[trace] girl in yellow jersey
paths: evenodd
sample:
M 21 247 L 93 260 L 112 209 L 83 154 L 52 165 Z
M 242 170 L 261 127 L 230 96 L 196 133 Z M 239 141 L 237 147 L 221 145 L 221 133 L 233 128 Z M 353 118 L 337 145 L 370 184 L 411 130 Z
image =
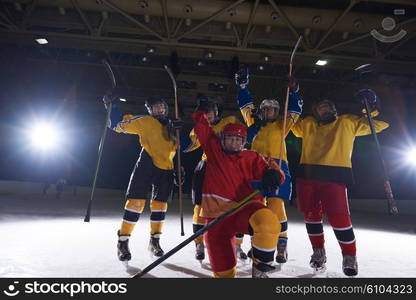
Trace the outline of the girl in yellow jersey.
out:
M 343 272 L 348 276 L 354 276 L 358 274 L 358 268 L 356 256 L 356 241 L 349 213 L 347 190 L 346 185 L 353 183 L 351 159 L 355 137 L 371 134 L 371 130 L 366 116 L 360 116 L 345 114 L 338 116 L 334 103 L 328 100 L 324 100 L 314 105 L 314 115 L 298 121 L 292 130 L 295 136 L 302 138 L 302 149 L 299 174 L 296 182 L 298 206 L 299 210 L 303 212 L 306 227 L 313 250 L 310 262 L 310 266 L 316 270 L 325 270 L 326 257 L 324 245 L 323 218 L 324 213 L 332 227 L 341 249 L 343 257 Z M 374 120 L 374 125 L 377 133 L 388 127 L 387 123 Z M 375 116 L 379 113 L 375 111 L 371 114 Z
M 278 241 L 276 257 L 276 262 L 280 263 L 284 263 L 288 260 L 287 247 L 287 242 L 288 238 L 287 233 L 287 218 L 284 204 L 284 200 L 290 200 L 291 194 L 291 178 L 288 166 L 286 150 L 284 139 L 299 117 L 302 112 L 303 101 L 298 94 L 298 86 L 292 77 L 289 84 L 290 88 L 288 112 L 286 126 L 282 133 L 282 118 L 279 118 L 279 112 L 280 106 L 278 101 L 273 99 L 266 99 L 261 102 L 258 113 L 255 113 L 255 108 L 248 87 L 248 71 L 240 71 L 235 77 L 238 90 L 237 101 L 241 112 L 248 127 L 248 135 L 247 142 L 251 145 L 251 149 L 256 151 L 265 157 L 275 160 L 278 164 L 282 160 L 281 170 L 285 173 L 286 180 L 280 187 L 278 193 L 270 194 L 266 195 L 268 207 L 275 213 L 279 220 L 281 226 L 281 230 Z M 282 137 L 283 134 L 283 153 L 280 153 Z
M 126 195 L 126 201 L 123 219 L 118 234 L 119 238 L 117 247 L 119 260 L 128 262 L 131 258 L 128 242 L 131 234 L 144 209 L 148 192 L 151 192 L 150 207 L 151 212 L 150 219 L 150 234 L 149 251 L 156 256 L 162 256 L 164 252 L 159 243 L 168 203 L 172 196 L 174 176 L 173 167 L 173 160 L 177 147 L 177 143 L 171 136 L 169 127 L 179 128 L 178 122 L 167 119 L 168 111 L 167 103 L 163 99 L 148 98 L 145 105 L 150 115 L 122 115 L 116 105 L 112 105 L 110 128 L 119 133 L 134 134 L 139 135 L 139 142 L 142 149 L 139 157 L 131 175 Z M 109 97 L 103 97 L 106 104 L 110 101 Z M 174 126 L 170 126 L 173 122 Z

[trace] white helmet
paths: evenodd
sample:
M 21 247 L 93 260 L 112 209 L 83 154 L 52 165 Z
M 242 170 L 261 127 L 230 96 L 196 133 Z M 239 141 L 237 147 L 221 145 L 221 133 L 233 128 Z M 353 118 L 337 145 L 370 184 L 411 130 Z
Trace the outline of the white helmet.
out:
M 262 120 L 267 121 L 273 121 L 277 119 L 279 113 L 280 107 L 279 103 L 277 100 L 273 99 L 264 99 L 261 103 L 259 109 L 260 107 L 260 111 Z M 266 118 L 266 114 L 265 110 L 268 108 L 273 108 L 274 110 L 274 116 L 271 118 Z

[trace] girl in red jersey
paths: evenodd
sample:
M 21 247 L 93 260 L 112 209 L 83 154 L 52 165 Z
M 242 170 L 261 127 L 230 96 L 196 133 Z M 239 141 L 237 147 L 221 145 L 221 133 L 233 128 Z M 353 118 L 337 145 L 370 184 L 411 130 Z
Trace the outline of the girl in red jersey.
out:
M 284 182 L 284 175 L 276 164 L 271 165 L 257 152 L 249 150 L 243 150 L 247 134 L 246 127 L 240 124 L 227 124 L 218 137 L 209 125 L 204 111 L 198 111 L 192 115 L 195 122 L 194 130 L 203 149 L 207 156 L 207 164 L 203 187 L 201 216 L 205 218 L 207 223 L 232 208 L 238 202 L 254 191 L 253 185 L 257 183 L 263 193 L 278 189 L 279 185 Z M 264 203 L 262 195 L 258 195 L 233 214 L 229 216 L 207 232 L 204 237 L 211 266 L 215 277 L 236 277 L 236 265 L 235 234 L 239 232 L 247 234 L 252 234 L 253 260 L 252 277 L 268 277 L 266 273 L 274 269 L 272 265 L 278 237 L 280 230 L 280 224 L 275 215 Z

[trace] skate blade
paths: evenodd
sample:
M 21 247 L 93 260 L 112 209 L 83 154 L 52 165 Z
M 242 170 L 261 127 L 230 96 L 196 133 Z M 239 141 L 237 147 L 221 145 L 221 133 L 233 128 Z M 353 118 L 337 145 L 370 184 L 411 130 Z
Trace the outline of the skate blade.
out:
M 247 261 L 248 260 L 248 256 L 244 256 L 238 255 L 238 259 L 241 261 Z
M 359 273 L 353 274 L 349 275 L 351 274 L 346 274 L 346 273 L 343 269 L 344 274 L 346 277 L 353 278 L 357 276 L 358 274 Z
M 158 256 L 156 255 L 151 251 L 149 251 L 149 256 L 151 260 L 156 260 L 160 258 L 160 257 L 164 255 L 164 254 Z
M 325 273 L 327 269 L 326 266 L 321 266 L 323 267 L 315 268 L 317 267 L 313 268 L 314 275 L 315 274 L 320 274 Z
M 272 274 L 278 272 L 280 272 L 282 269 L 282 265 L 280 264 L 277 264 L 273 265 L 274 267 L 275 268 L 268 273 Z

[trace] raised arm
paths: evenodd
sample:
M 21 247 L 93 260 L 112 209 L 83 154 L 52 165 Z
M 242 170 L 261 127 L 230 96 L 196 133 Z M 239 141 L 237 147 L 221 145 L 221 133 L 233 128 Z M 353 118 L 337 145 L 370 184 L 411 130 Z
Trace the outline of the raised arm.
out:
M 219 148 L 220 147 L 219 142 L 219 140 L 211 126 L 210 126 L 206 117 L 205 112 L 199 111 L 198 111 L 191 115 L 195 123 L 194 130 L 199 142 L 205 152 L 206 152 L 207 156 L 212 147 L 217 147 L 217 146 L 214 145 L 217 143 Z M 213 141 L 216 140 L 216 142 Z
M 237 87 L 237 103 L 245 123 L 249 128 L 254 122 L 254 120 L 252 112 L 255 107 L 254 106 L 253 102 L 248 86 L 249 79 L 248 70 L 244 69 L 235 74 L 235 80 Z
M 354 96 L 363 103 L 366 99 L 368 106 L 371 110 L 370 116 L 375 117 L 379 115 L 380 103 L 379 99 L 374 91 L 370 89 L 364 88 L 366 89 L 360 89 Z M 367 114 L 365 109 L 362 111 L 365 115 L 361 117 L 349 115 L 349 119 L 353 121 L 355 126 L 355 135 L 358 136 L 368 135 L 371 134 L 371 130 L 368 119 Z M 389 124 L 383 121 L 373 120 L 374 128 L 377 133 L 389 127 Z
M 358 136 L 362 136 L 371 134 L 371 130 L 367 116 L 363 116 L 361 117 L 352 115 L 348 115 L 348 117 L 353 123 L 354 121 L 355 129 L 355 135 Z M 389 127 L 389 124 L 386 122 L 377 120 L 373 120 L 374 128 L 377 133 L 378 133 Z
M 289 95 L 288 110 L 286 126 L 284 134 L 285 134 L 285 137 L 293 127 L 300 117 L 301 113 L 302 115 L 303 100 L 298 93 L 299 91 L 299 85 L 294 77 L 290 77 L 292 78 L 289 78 L 289 83 L 288 85 L 290 89 Z
M 136 116 L 128 114 L 126 115 L 122 115 L 120 110 L 116 104 L 111 105 L 110 119 L 110 123 L 108 125 L 109 128 L 119 133 L 135 134 L 139 134 L 141 129 L 141 123 L 140 119 L 147 116 Z M 104 104 L 107 108 L 110 101 L 112 102 L 111 95 L 105 95 L 103 99 Z

